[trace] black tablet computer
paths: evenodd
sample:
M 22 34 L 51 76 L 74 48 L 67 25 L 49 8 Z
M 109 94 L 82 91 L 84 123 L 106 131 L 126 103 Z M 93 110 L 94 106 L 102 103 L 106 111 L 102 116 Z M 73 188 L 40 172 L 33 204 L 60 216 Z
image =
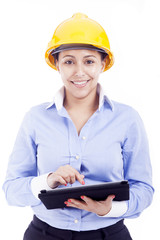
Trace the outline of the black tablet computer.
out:
M 129 186 L 128 181 L 122 181 L 118 182 L 110 182 L 99 184 L 83 186 L 76 187 L 72 187 L 58 188 L 52 190 L 46 191 L 48 190 L 43 190 L 39 193 L 38 197 L 43 203 L 46 207 L 48 209 L 63 208 L 67 206 L 63 203 L 66 201 L 70 198 L 81 200 L 80 196 L 86 196 L 98 201 L 103 200 L 104 200 L 110 195 L 115 195 L 115 199 L 113 200 L 118 201 L 129 200 Z

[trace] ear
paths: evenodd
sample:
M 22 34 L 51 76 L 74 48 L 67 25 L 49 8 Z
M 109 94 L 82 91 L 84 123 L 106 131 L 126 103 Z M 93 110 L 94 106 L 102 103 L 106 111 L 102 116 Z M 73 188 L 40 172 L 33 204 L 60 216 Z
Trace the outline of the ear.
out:
M 59 64 L 57 60 L 56 59 L 55 65 L 56 67 L 58 72 L 60 72 L 59 68 Z
M 102 63 L 102 72 L 103 72 L 106 66 L 107 65 L 108 65 L 110 61 L 109 56 L 108 54 L 103 60 Z
M 102 62 L 101 72 L 103 72 L 105 68 L 106 64 L 106 60 L 104 59 Z

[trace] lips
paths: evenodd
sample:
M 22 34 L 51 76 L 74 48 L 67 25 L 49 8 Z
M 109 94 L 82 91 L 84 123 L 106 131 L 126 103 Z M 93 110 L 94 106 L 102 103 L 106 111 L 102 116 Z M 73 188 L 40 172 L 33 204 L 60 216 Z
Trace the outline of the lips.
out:
M 86 86 L 89 81 L 90 80 L 86 80 L 84 81 L 71 81 L 74 85 L 75 86 L 78 88 L 81 88 Z
M 78 84 L 79 85 L 84 84 L 88 81 L 83 81 L 79 82 L 72 82 L 77 85 Z

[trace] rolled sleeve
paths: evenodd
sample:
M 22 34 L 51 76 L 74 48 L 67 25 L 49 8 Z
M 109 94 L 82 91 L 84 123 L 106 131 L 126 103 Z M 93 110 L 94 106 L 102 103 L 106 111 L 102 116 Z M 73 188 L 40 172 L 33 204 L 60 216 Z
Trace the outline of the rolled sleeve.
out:
M 110 211 L 110 212 L 105 215 L 102 216 L 96 215 L 100 217 L 114 218 L 123 216 L 126 212 L 128 207 L 128 205 L 126 201 L 122 201 L 118 202 L 119 201 L 113 201 L 112 203 L 112 207 Z
M 44 174 L 40 176 L 33 178 L 31 182 L 31 189 L 34 196 L 38 199 L 39 199 L 38 196 L 38 195 L 40 192 L 40 191 L 44 189 L 45 190 L 54 190 L 48 186 L 47 182 L 47 178 L 49 174 L 49 173 L 45 174 Z

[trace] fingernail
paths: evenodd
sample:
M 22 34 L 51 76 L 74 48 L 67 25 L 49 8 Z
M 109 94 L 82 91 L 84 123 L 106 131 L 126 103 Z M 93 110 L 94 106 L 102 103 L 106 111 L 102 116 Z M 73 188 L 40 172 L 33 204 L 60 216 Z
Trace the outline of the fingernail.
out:
M 68 201 L 69 202 L 71 203 L 71 200 L 69 198 Z
M 84 199 L 84 196 L 81 196 L 81 199 Z
M 67 186 L 67 184 L 64 185 Z
M 67 206 L 68 202 L 67 201 L 64 202 Z
M 112 196 L 112 199 L 116 198 L 115 197 L 115 196 L 116 195 Z
M 86 184 L 84 183 L 86 182 L 82 181 L 82 185 Z

